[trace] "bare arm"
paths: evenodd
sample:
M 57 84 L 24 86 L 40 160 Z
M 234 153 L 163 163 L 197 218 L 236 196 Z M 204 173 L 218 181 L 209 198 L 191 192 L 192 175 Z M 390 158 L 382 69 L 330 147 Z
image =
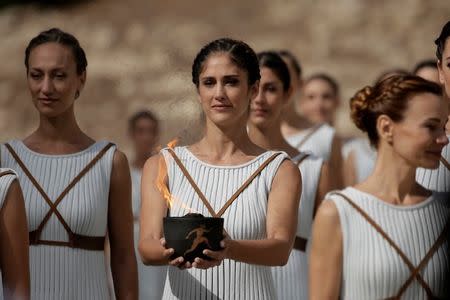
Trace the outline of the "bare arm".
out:
M 110 245 L 111 259 L 111 269 L 113 278 L 115 293 L 117 299 L 138 299 L 137 267 L 133 243 L 133 220 L 131 204 L 131 182 L 128 162 L 126 157 L 121 151 L 116 151 L 114 155 L 109 197 L 108 218 L 108 229 Z
M 332 201 L 324 201 L 319 208 L 313 225 L 312 240 L 309 271 L 310 285 L 310 295 L 309 299 L 313 300 L 330 299 L 339 299 L 342 271 L 342 258 L 343 254 L 342 239 L 342 235 L 339 217 L 337 209 L 335 205 Z
M 317 189 L 315 202 L 314 206 L 313 217 L 313 219 L 316 214 L 317 210 L 325 197 L 325 196 L 330 190 L 330 174 L 329 167 L 327 161 L 322 164 L 319 181 Z
M 144 166 L 141 181 L 141 204 L 140 227 L 139 252 L 143 263 L 147 265 L 164 265 L 169 264 L 173 266 L 184 266 L 184 262 L 182 256 L 171 261 L 169 258 L 174 252 L 173 248 L 166 249 L 163 237 L 163 219 L 167 214 L 168 206 L 161 193 L 157 188 L 155 184 L 158 176 L 158 171 L 166 172 L 166 166 L 163 156 L 159 154 L 148 159 Z M 162 184 L 167 185 L 167 176 Z M 190 267 L 189 263 L 184 267 Z
M 294 241 L 297 225 L 299 200 L 301 192 L 301 177 L 299 169 L 290 161 L 285 160 L 281 165 L 272 183 L 272 187 L 268 199 L 267 218 L 266 222 L 267 234 L 267 238 L 262 240 L 233 240 L 227 241 L 228 249 L 225 257 L 238 261 L 241 261 L 246 263 L 271 266 L 282 265 L 287 263 Z
M 18 182 L 16 179 L 11 185 L 0 213 L 0 243 L 1 247 L 0 256 L 0 261 L 3 284 L 3 294 L 5 299 L 30 299 L 30 291 L 28 241 L 28 229 L 26 216 L 23 196 Z
M 342 143 L 340 138 L 335 135 L 333 139 L 329 163 L 329 167 L 331 178 L 330 186 L 331 190 L 339 189 L 343 188 L 342 171 L 342 166 L 343 162 L 342 155 Z

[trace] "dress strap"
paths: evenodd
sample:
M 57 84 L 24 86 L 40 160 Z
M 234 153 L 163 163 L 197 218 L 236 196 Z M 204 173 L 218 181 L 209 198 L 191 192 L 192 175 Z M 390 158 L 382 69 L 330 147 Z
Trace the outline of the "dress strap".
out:
M 37 229 L 29 233 L 30 244 L 40 244 L 60 246 L 69 246 L 75 248 L 80 248 L 90 250 L 103 250 L 104 246 L 104 237 L 92 237 L 79 235 L 73 232 L 56 207 L 64 198 L 68 193 L 105 154 L 114 144 L 112 143 L 108 143 L 85 167 L 69 184 L 53 203 L 50 198 L 17 154 L 9 143 L 6 143 L 5 146 L 22 169 L 33 185 L 39 192 L 50 207 L 50 209 L 41 222 Z M 67 232 L 69 237 L 69 242 L 55 241 L 49 241 L 41 240 L 40 237 L 43 229 L 53 213 L 54 213 Z M 92 239 L 97 239 L 93 244 Z M 94 243 L 95 247 L 92 246 Z
M 228 208 L 238 197 L 251 183 L 267 166 L 271 162 L 281 153 L 279 152 L 275 153 L 262 163 L 258 168 L 243 184 L 231 197 L 217 213 L 213 209 L 206 197 L 195 182 L 179 158 L 173 150 L 169 148 L 168 151 L 172 156 L 182 172 L 196 192 L 210 213 L 214 217 L 221 217 L 225 212 Z
M 442 156 L 441 155 L 440 160 L 442 163 L 447 169 L 448 170 L 450 171 L 450 163 Z
M 311 155 L 307 153 L 305 153 L 304 156 L 301 157 L 296 163 L 297 166 L 300 166 L 303 161 Z
M 9 170 L 1 172 L 0 173 L 0 177 L 8 175 L 15 175 L 15 173 Z
M 355 203 L 348 197 L 342 193 L 338 192 L 332 192 L 331 194 L 337 195 L 341 197 L 345 200 L 379 233 L 393 248 L 399 255 L 411 271 L 411 274 L 409 278 L 401 287 L 398 292 L 396 296 L 386 299 L 400 299 L 403 294 L 415 278 L 419 282 L 426 292 L 429 299 L 436 299 L 433 295 L 431 289 L 421 276 L 420 271 L 439 248 L 446 239 L 450 229 L 450 220 L 448 220 L 443 230 L 438 238 L 426 255 L 422 260 L 416 268 L 406 255 L 397 245 L 377 223 L 360 207 Z
M 300 142 L 295 145 L 295 148 L 299 149 L 302 146 L 306 143 L 323 124 L 319 124 L 312 128 L 310 130 Z

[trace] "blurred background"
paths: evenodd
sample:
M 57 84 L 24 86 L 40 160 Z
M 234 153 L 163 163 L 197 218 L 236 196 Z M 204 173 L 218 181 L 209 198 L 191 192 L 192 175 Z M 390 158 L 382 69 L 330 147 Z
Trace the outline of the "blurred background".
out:
M 24 51 L 29 40 L 43 30 L 53 27 L 58 27 L 75 35 L 88 55 L 88 81 L 75 109 L 81 126 L 93 138 L 114 140 L 126 153 L 131 150 L 127 136 L 127 118 L 137 110 L 144 108 L 154 111 L 162 123 L 161 144 L 177 136 L 183 144 L 191 142 L 201 134 L 201 115 L 196 93 L 190 77 L 191 64 L 198 50 L 210 40 L 226 36 L 244 40 L 257 51 L 287 48 L 299 57 L 305 75 L 320 71 L 326 72 L 337 78 L 341 88 L 342 105 L 339 111 L 336 126 L 342 137 L 359 134 L 348 118 L 348 100 L 356 90 L 374 81 L 379 74 L 388 69 L 401 68 L 411 70 L 418 60 L 434 58 L 434 42 L 443 24 L 450 18 L 450 0 L 375 1 L 363 0 L 302 0 L 216 1 L 196 0 L 188 1 L 144 0 L 24 1 L 0 0 L 0 57 L 2 61 L 0 76 L 0 143 L 12 138 L 23 138 L 37 126 L 37 114 L 32 105 L 26 85 L 24 58 Z

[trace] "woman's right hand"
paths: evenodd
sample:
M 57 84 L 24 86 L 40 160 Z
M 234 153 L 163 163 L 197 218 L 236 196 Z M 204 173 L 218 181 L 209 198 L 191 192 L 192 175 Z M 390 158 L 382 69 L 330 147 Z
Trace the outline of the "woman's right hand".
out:
M 174 259 L 169 258 L 173 255 L 175 249 L 171 248 L 167 248 L 166 246 L 166 242 L 165 238 L 161 238 L 160 241 L 161 245 L 165 248 L 163 255 L 168 260 L 168 264 L 171 266 L 177 267 L 180 269 L 188 269 L 192 267 L 191 263 L 189 261 L 185 262 L 184 258 L 181 256 Z

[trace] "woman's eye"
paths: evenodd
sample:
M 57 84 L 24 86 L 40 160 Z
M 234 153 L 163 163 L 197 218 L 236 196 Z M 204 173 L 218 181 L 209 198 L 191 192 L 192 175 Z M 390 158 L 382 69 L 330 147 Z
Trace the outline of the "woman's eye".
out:
M 64 74 L 57 74 L 54 76 L 58 79 L 63 79 L 67 76 Z
M 213 84 L 213 80 L 205 80 L 204 82 L 203 80 L 203 85 L 208 86 L 214 85 Z
M 34 79 L 39 79 L 40 78 L 40 74 L 36 73 L 30 73 L 30 77 Z
M 237 79 L 228 79 L 230 80 L 226 80 L 225 84 L 233 86 L 237 85 L 239 82 Z

